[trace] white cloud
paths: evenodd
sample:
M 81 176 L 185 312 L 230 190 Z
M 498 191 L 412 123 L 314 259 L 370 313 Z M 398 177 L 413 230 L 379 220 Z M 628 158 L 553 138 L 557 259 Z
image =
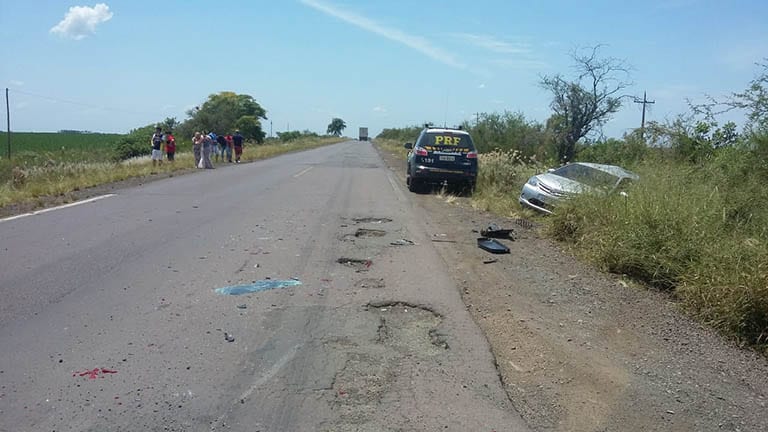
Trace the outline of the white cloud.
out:
M 480 84 L 479 84 L 477 88 L 479 89 L 483 89 L 487 86 L 483 83 L 482 83 Z
M 12 86 L 17 87 L 22 87 L 24 84 L 24 82 L 19 80 L 11 80 L 10 83 Z
M 516 42 L 517 43 L 508 42 L 497 39 L 493 36 L 487 35 L 463 33 L 453 35 L 465 42 L 480 48 L 482 48 L 492 52 L 503 54 L 527 54 L 531 52 L 531 48 L 529 44 Z
M 381 113 L 386 113 L 387 111 L 387 109 L 383 107 L 379 106 L 377 106 L 372 109 L 374 112 Z
M 425 55 L 434 60 L 453 67 L 461 69 L 466 69 L 466 65 L 457 60 L 454 55 L 433 45 L 430 41 L 422 37 L 406 33 L 399 29 L 385 26 L 378 23 L 371 19 L 347 10 L 342 9 L 318 0 L 300 0 L 305 5 L 311 7 L 321 12 L 367 31 L 378 35 L 390 40 L 400 43 Z
M 76 6 L 70 7 L 63 20 L 49 30 L 50 32 L 65 37 L 80 40 L 90 35 L 95 33 L 97 25 L 112 19 L 113 14 L 105 3 L 98 3 L 94 7 L 82 6 Z

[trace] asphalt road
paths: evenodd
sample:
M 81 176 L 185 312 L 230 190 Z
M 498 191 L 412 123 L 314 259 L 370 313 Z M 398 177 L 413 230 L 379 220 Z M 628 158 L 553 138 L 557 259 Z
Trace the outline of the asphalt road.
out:
M 503 391 L 485 338 L 471 319 L 448 272 L 452 263 L 439 256 L 424 223 L 431 217 L 405 194 L 369 143 L 353 142 L 152 182 L 94 202 L 0 222 L 0 431 L 226 431 L 527 431 Z M 219 295 L 214 289 L 266 280 L 300 280 L 301 285 L 237 296 Z

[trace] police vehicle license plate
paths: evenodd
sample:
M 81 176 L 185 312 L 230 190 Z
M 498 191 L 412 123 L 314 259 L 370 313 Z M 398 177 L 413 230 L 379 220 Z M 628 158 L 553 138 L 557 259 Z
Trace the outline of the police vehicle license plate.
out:
M 440 155 L 439 158 L 440 161 L 455 161 L 455 156 Z

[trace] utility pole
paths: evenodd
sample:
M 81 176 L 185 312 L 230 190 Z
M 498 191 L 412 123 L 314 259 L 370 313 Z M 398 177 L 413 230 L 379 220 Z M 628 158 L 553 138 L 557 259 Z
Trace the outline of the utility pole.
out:
M 655 103 L 655 101 L 649 101 L 648 102 L 646 93 L 644 90 L 644 96 L 642 100 L 638 99 L 640 98 L 635 98 L 634 103 L 642 104 L 643 106 L 642 110 L 641 131 L 641 139 L 644 143 L 644 127 L 645 123 L 646 105 Z
M 6 99 L 7 119 L 7 156 L 10 161 L 11 158 L 11 134 L 10 121 L 9 98 L 9 90 L 7 87 L 5 90 Z
M 480 113 L 478 112 L 475 113 L 476 117 L 476 126 L 479 125 L 479 117 Z
M 272 138 L 272 132 L 273 134 L 272 128 L 273 124 L 272 126 L 272 120 L 270 120 L 270 130 L 269 137 Z

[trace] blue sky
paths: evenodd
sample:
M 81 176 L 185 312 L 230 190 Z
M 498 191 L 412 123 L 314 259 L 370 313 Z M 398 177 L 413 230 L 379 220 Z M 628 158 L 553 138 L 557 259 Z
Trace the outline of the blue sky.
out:
M 687 111 L 686 98 L 700 101 L 705 93 L 719 96 L 743 89 L 759 70 L 754 64 L 768 57 L 768 2 L 764 0 L 648 0 L 640 2 L 598 1 L 390 1 L 295 0 L 273 1 L 107 1 L 101 3 L 25 0 L 0 0 L 0 36 L 3 40 L 0 85 L 10 88 L 12 131 L 54 131 L 62 129 L 122 132 L 171 117 L 185 119 L 185 110 L 203 102 L 209 94 L 227 90 L 252 95 L 267 111 L 266 131 L 305 130 L 324 132 L 332 117 L 341 117 L 348 124 L 347 134 L 355 135 L 358 126 L 368 126 L 374 135 L 382 129 L 430 122 L 453 125 L 472 118 L 478 112 L 520 111 L 529 119 L 544 121 L 550 114 L 550 95 L 538 86 L 541 75 L 572 72 L 569 54 L 574 48 L 605 44 L 602 54 L 623 59 L 633 67 L 628 93 L 640 96 L 645 89 L 654 101 L 647 119 L 662 120 Z M 606 135 L 617 136 L 640 124 L 640 104 L 627 103 L 605 128 Z

